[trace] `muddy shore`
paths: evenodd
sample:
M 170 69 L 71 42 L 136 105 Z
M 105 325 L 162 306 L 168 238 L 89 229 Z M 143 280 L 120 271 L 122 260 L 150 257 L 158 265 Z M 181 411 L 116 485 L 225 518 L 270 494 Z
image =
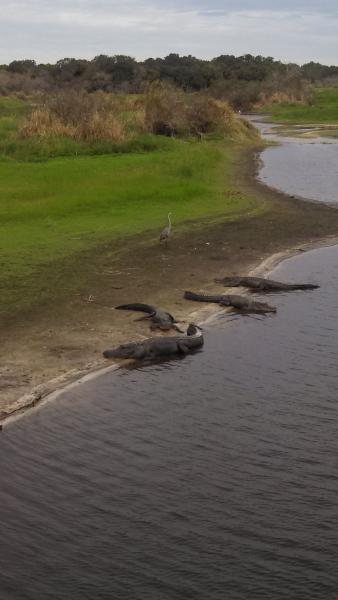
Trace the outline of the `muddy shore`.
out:
M 64 264 L 65 272 L 81 272 L 81 289 L 60 297 L 56 294 L 56 301 L 6 324 L 2 329 L 2 342 L 0 352 L 0 421 L 14 413 L 38 402 L 54 390 L 106 365 L 102 355 L 102 349 L 129 340 L 135 340 L 150 336 L 147 322 L 135 322 L 135 313 L 123 313 L 113 310 L 114 305 L 129 302 L 146 302 L 162 306 L 174 314 L 183 324 L 193 320 L 206 318 L 209 309 L 207 305 L 203 308 L 183 299 L 184 290 L 220 291 L 221 287 L 213 283 L 213 277 L 236 273 L 247 274 L 274 254 L 301 251 L 320 242 L 329 242 L 338 236 L 338 210 L 326 205 L 293 198 L 268 188 L 255 180 L 258 148 L 243 152 L 235 167 L 234 184 L 236 188 L 253 193 L 264 207 L 264 211 L 246 216 L 236 221 L 225 221 L 217 224 L 201 223 L 182 234 L 174 233 L 168 249 L 159 247 L 157 232 L 153 232 L 128 240 L 128 248 L 119 248 L 116 243 L 102 245 L 94 255 L 83 253 L 72 263 Z

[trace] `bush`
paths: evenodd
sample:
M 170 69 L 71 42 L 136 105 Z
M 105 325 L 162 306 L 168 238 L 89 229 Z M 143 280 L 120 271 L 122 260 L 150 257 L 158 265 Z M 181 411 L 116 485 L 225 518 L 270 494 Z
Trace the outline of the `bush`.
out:
M 172 136 L 183 132 L 184 126 L 184 93 L 180 90 L 176 89 L 173 85 L 158 81 L 149 85 L 146 91 L 145 98 L 145 125 L 148 131 L 155 134 Z
M 206 133 L 225 132 L 227 121 L 233 117 L 233 112 L 227 103 L 219 103 L 208 95 L 199 93 L 186 93 L 169 83 L 155 82 L 148 87 L 145 96 L 145 125 L 151 133 L 170 136 L 177 135 L 194 135 L 199 136 Z

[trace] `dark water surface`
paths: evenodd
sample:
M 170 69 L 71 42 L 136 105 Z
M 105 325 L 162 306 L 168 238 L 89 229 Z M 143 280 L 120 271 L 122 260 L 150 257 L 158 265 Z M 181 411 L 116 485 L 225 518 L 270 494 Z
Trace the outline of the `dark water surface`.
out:
M 289 194 L 332 204 L 338 203 L 338 139 L 327 137 L 306 138 L 288 137 L 277 135 L 278 130 L 270 124 L 260 122 L 258 116 L 253 116 L 249 119 L 258 127 L 265 138 L 274 141 L 278 141 L 278 145 L 266 148 L 260 155 L 262 163 L 258 178 L 267 185 Z M 301 129 L 297 128 L 294 133 L 300 133 Z
M 338 247 L 330 247 L 290 259 L 277 269 L 275 277 L 316 281 L 322 286 L 319 290 L 268 296 L 278 307 L 277 316 L 232 318 L 222 315 L 206 327 L 204 351 L 181 360 L 135 370 L 112 372 L 64 394 L 61 398 L 7 426 L 0 437 L 1 508 L 0 519 L 0 600 L 175 600 L 197 599 L 226 600 L 338 599 L 338 329 L 337 310 L 338 286 Z

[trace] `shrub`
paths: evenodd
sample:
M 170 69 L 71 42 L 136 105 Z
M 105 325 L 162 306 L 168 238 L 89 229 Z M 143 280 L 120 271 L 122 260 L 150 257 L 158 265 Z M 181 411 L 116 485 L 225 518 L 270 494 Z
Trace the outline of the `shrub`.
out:
M 226 127 L 226 123 L 232 116 L 233 112 L 227 104 L 218 103 L 207 95 L 195 93 L 188 95 L 186 105 L 186 118 L 189 132 L 196 135 L 219 132 L 223 133 Z
M 233 117 L 233 112 L 227 103 L 219 103 L 207 95 L 199 93 L 186 93 L 169 83 L 159 82 L 154 82 L 148 88 L 145 95 L 145 125 L 151 133 L 170 136 L 177 135 L 199 135 L 207 133 L 222 132 L 226 129 L 226 123 Z
M 145 126 L 151 133 L 171 136 L 179 133 L 183 133 L 184 127 L 184 93 L 176 88 L 171 84 L 158 81 L 150 84 L 146 91 L 145 98 Z

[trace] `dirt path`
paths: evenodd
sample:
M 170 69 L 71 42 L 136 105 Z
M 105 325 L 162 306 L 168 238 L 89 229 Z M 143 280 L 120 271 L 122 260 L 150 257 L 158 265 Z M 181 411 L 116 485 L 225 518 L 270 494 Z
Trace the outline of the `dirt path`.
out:
M 18 399 L 24 395 L 33 402 L 58 385 L 53 379 L 66 381 L 105 364 L 101 357 L 103 349 L 127 340 L 140 339 L 149 335 L 147 322 L 134 323 L 135 313 L 122 313 L 113 309 L 116 304 L 139 301 L 155 304 L 167 309 L 179 319 L 189 322 L 197 306 L 182 298 L 184 290 L 220 290 L 219 286 L 212 283 L 214 277 L 229 274 L 246 273 L 272 254 L 338 235 L 338 210 L 327 206 L 295 199 L 269 189 L 255 181 L 255 162 L 251 151 L 244 154 L 237 164 L 235 178 L 236 186 L 255 194 L 267 207 L 260 215 L 243 217 L 240 221 L 226 222 L 211 226 L 207 224 L 183 235 L 174 235 L 167 249 L 161 248 L 153 232 L 128 242 L 130 247 L 122 249 L 114 243 L 100 247 L 94 255 L 83 253 L 74 261 L 63 265 L 66 273 L 72 272 L 76 278 L 81 271 L 81 288 L 67 297 L 59 296 L 56 291 L 54 304 L 42 306 L 34 314 L 26 315 L 3 327 L 0 354 L 0 420 L 16 408 Z

